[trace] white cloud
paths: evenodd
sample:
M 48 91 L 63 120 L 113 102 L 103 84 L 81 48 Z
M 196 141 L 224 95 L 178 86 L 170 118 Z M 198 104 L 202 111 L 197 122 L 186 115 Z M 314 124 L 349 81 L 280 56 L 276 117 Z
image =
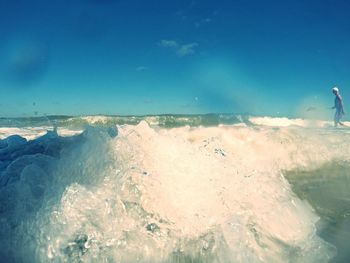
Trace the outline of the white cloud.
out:
M 212 19 L 210 18 L 206 18 L 204 19 L 203 19 L 199 21 L 195 22 L 195 27 L 197 27 L 197 28 L 202 26 L 203 25 L 207 24 L 212 22 Z
M 181 57 L 194 54 L 195 52 L 196 47 L 200 46 L 197 44 L 199 43 L 192 42 L 194 43 L 182 44 L 181 44 L 174 40 L 161 40 L 159 43 L 160 46 L 165 48 L 169 48 L 175 51 L 178 56 Z
M 178 52 L 176 52 L 178 56 L 183 57 L 189 55 L 191 55 L 195 53 L 195 48 L 199 46 L 198 45 L 197 43 L 188 43 L 190 44 L 181 45 L 181 47 L 176 51 Z
M 161 40 L 159 43 L 159 45 L 163 47 L 174 48 L 178 47 L 180 45 L 174 40 Z

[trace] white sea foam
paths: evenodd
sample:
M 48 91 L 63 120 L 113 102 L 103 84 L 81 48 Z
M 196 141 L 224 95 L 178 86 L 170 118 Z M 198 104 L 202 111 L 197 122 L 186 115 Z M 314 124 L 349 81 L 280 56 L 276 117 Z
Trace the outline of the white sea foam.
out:
M 333 124 L 332 122 L 320 120 L 305 119 L 295 118 L 297 119 L 292 119 L 284 117 L 250 117 L 249 119 L 253 124 L 266 126 L 279 127 L 297 126 L 302 127 L 317 127 L 319 128 L 332 126 Z
M 106 123 L 114 118 L 112 117 L 110 117 L 101 115 L 97 115 L 95 116 L 84 116 L 80 117 L 81 119 L 86 121 L 91 124 L 95 124 L 99 123 L 102 124 Z
M 37 138 L 46 134 L 48 130 L 52 130 L 54 128 L 47 126 L 48 127 L 43 126 L 41 127 L 26 127 L 22 128 L 10 127 L 0 127 L 0 139 L 4 139 L 12 135 L 18 135 L 29 140 L 32 140 Z M 78 134 L 82 132 L 82 130 L 72 130 L 65 128 L 58 128 L 57 133 L 61 136 L 72 136 Z
M 29 262 L 140 262 L 187 262 L 191 260 L 201 262 L 286 262 L 327 262 L 335 253 L 334 248 L 316 235 L 317 216 L 306 201 L 301 200 L 293 193 L 289 184 L 284 178 L 283 171 L 299 168 L 311 169 L 335 160 L 350 161 L 350 135 L 294 127 L 271 128 L 267 125 L 256 127 L 236 126 L 204 127 L 192 128 L 188 126 L 171 129 L 151 128 L 145 121 L 136 126 L 126 125 L 119 128 L 119 136 L 111 139 L 104 129 L 90 128 L 82 135 L 73 140 L 69 138 L 63 141 L 54 137 L 47 137 L 46 145 L 60 145 L 58 159 L 50 147 L 41 147 L 45 153 L 55 157 L 40 157 L 34 153 L 30 159 L 16 159 L 12 170 L 6 169 L 7 178 L 18 174 L 18 180 L 7 184 L 2 190 L 2 194 L 16 205 L 12 208 L 2 203 L 0 209 L 3 225 L 1 242 L 12 236 L 8 243 L 2 242 L 2 251 L 7 251 L 8 257 Z

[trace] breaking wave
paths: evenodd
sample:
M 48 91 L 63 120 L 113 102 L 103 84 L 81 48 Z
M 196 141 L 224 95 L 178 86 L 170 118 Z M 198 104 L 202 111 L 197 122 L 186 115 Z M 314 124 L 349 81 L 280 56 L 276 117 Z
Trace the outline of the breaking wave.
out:
M 23 136 L 16 135 L 8 136 L 11 130 L 3 130 L 3 138 L 0 142 L 0 255 L 5 262 L 287 262 L 328 262 L 338 257 L 340 247 L 321 231 L 320 223 L 322 218 L 330 215 L 317 209 L 319 203 L 305 194 L 305 178 L 306 173 L 324 176 L 328 166 L 340 162 L 348 168 L 350 153 L 350 133 L 317 128 L 307 129 L 299 125 L 270 125 L 254 123 L 254 119 L 236 120 L 234 125 L 217 125 L 203 126 L 177 125 L 171 128 L 151 124 L 143 120 L 136 125 L 111 125 L 87 126 L 83 132 L 62 127 L 41 135 L 39 128 L 24 128 L 34 132 Z M 344 170 L 334 168 L 344 178 L 348 178 Z

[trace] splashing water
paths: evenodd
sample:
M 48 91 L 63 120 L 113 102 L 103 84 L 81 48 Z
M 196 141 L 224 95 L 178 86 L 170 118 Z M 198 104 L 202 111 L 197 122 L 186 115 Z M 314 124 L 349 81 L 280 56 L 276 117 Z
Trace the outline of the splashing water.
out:
M 318 231 L 321 217 L 325 216 L 315 206 L 315 202 L 302 196 L 303 191 L 296 190 L 296 182 L 303 181 L 302 171 L 325 171 L 324 166 L 340 161 L 349 162 L 350 133 L 324 129 L 289 126 L 277 128 L 259 125 L 196 127 L 184 126 L 173 128 L 150 127 L 144 120 L 137 125 L 123 125 L 118 127 L 118 132 L 101 127 L 88 127 L 83 133 L 69 137 L 61 137 L 54 131 L 30 141 L 16 135 L 0 141 L 1 171 L 0 184 L 0 219 L 2 224 L 0 239 L 1 256 L 8 262 L 273 262 L 328 262 L 337 256 L 337 244 Z

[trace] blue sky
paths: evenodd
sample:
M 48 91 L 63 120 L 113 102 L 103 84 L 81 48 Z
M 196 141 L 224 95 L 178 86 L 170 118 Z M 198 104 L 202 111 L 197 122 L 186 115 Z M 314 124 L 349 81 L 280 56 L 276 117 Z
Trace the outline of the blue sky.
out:
M 335 85 L 339 86 L 345 101 L 350 101 L 350 22 L 348 18 L 350 2 L 341 0 L 278 1 L 244 0 L 219 1 L 197 0 L 151 0 L 147 1 L 137 0 L 14 0 L 10 1 L 0 0 L 0 85 L 2 97 L 0 104 L 0 116 L 27 116 L 49 114 L 79 115 L 84 114 L 137 114 L 225 112 L 280 116 L 301 115 L 308 106 L 324 107 L 332 105 L 333 99 L 330 89 Z

